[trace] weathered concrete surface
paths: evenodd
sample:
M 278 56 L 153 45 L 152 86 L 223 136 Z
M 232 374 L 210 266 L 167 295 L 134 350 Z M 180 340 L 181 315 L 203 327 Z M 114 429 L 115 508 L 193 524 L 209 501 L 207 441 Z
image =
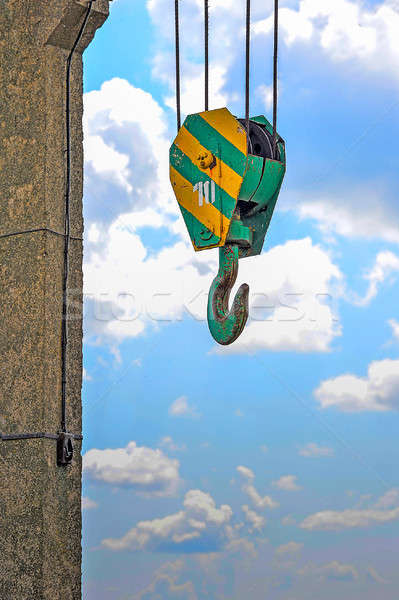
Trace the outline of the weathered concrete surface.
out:
M 28 229 L 45 228 L 63 232 L 65 178 L 65 84 L 66 58 L 82 22 L 88 3 L 82 0 L 2 0 L 0 6 L 0 386 L 0 429 L 2 433 L 45 431 L 56 433 L 60 427 L 61 405 L 61 333 L 63 254 L 63 236 L 45 231 L 3 236 Z M 66 468 L 56 467 L 56 443 L 50 439 L 0 442 L 0 521 L 1 541 L 0 564 L 0 600 L 81 600 L 81 468 L 80 443 L 75 441 L 75 457 L 72 465 Z M 74 317 L 69 326 L 68 430 L 81 433 L 81 339 L 82 241 L 71 240 L 70 285 L 73 296 Z M 71 235 L 82 236 L 82 57 L 78 52 L 73 59 L 71 83 L 72 160 Z M 108 16 L 108 0 L 96 0 L 86 32 L 78 50 L 82 52 Z

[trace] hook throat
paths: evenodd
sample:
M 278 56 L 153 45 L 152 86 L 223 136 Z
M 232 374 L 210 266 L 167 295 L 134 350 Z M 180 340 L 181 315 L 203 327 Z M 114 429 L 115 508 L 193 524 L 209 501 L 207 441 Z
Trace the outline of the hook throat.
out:
M 234 342 L 239 336 L 245 326 L 248 316 L 248 306 L 249 286 L 243 283 L 238 290 L 233 301 L 231 310 L 229 312 L 229 304 L 230 294 L 236 280 L 238 272 L 238 267 L 239 249 L 237 244 L 227 244 L 219 249 L 219 270 L 217 275 L 213 281 L 208 298 L 208 323 L 210 331 L 214 339 L 221 345 L 228 345 Z

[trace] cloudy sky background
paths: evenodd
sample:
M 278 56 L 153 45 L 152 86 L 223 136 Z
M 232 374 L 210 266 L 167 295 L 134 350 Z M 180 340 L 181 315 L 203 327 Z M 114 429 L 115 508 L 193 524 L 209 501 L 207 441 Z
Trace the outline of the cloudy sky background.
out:
M 397 564 L 399 525 L 398 429 L 399 421 L 399 205 L 398 201 L 399 71 L 399 1 L 280 0 L 279 132 L 287 142 L 287 174 L 261 256 L 241 261 L 237 283 L 250 284 L 250 320 L 241 338 L 229 348 L 216 347 L 206 327 L 206 295 L 217 269 L 217 251 L 194 252 L 168 181 L 168 149 L 175 135 L 173 0 L 113 0 L 110 17 L 85 54 L 85 210 L 84 467 L 84 598 L 88 600 L 265 600 L 337 599 L 393 600 L 399 583 Z M 210 1 L 211 108 L 226 106 L 237 116 L 244 115 L 244 0 L 214 0 Z M 203 110 L 203 39 L 202 0 L 181 0 L 182 103 L 184 115 Z M 253 0 L 251 113 L 271 116 L 272 41 L 272 1 Z

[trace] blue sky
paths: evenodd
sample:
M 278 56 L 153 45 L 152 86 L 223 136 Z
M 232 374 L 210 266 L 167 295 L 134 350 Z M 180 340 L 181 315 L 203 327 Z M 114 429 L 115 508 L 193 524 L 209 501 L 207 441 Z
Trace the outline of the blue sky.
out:
M 85 235 L 84 278 L 85 282 L 83 504 L 83 598 L 90 600 L 264 600 L 336 599 L 393 600 L 399 582 L 396 564 L 399 530 L 398 430 L 399 420 L 399 227 L 397 138 L 399 134 L 399 6 L 396 0 L 362 2 L 354 0 L 282 0 L 280 13 L 279 132 L 287 142 L 287 173 L 261 256 L 241 261 L 236 287 L 245 280 L 250 286 L 250 320 L 242 336 L 230 348 L 215 347 L 206 324 L 206 295 L 217 268 L 216 251 L 194 253 L 168 181 L 168 149 L 175 135 L 172 0 L 113 0 L 110 17 L 85 53 L 85 186 L 84 193 Z M 244 114 L 244 2 L 215 0 L 211 3 L 211 108 L 226 106 L 239 117 Z M 195 0 L 181 1 L 183 114 L 203 110 L 202 3 Z M 253 1 L 251 113 L 271 116 L 271 2 Z

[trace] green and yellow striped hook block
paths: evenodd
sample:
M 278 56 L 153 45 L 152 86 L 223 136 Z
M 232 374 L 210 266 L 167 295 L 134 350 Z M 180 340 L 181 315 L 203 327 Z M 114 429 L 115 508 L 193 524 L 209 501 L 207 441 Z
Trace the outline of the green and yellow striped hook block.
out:
M 286 165 L 284 141 L 277 135 L 274 147 L 272 126 L 264 116 L 251 117 L 247 134 L 245 120 L 235 118 L 226 107 L 187 116 L 170 149 L 170 179 L 195 251 L 219 247 L 219 271 L 210 289 L 208 300 L 208 323 L 212 335 L 218 343 L 226 345 L 235 341 L 244 328 L 248 315 L 248 285 L 242 285 L 237 293 L 230 312 L 228 306 L 230 292 L 236 280 L 238 268 L 238 259 L 260 254 L 285 173 Z

